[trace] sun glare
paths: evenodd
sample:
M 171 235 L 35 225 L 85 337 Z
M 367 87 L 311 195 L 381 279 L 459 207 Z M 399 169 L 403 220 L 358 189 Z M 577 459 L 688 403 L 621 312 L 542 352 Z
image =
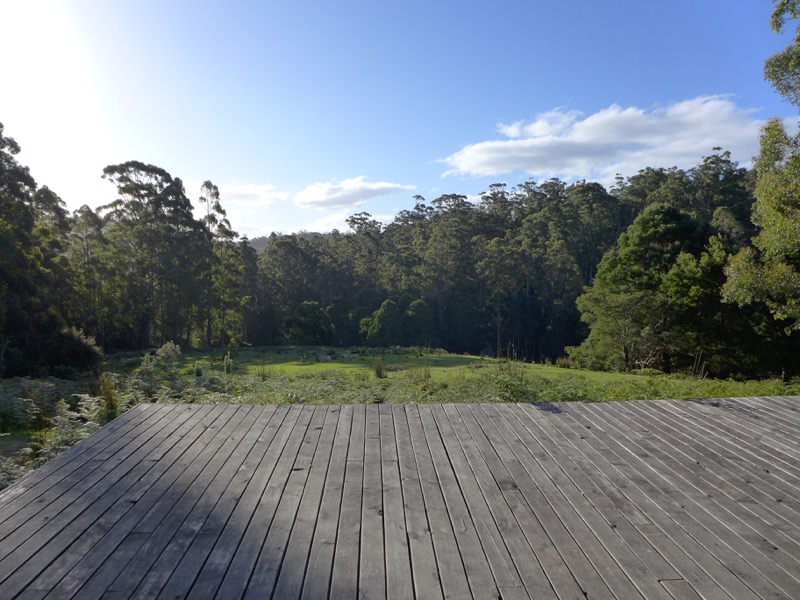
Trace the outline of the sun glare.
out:
M 47 185 L 63 197 L 73 209 L 88 201 L 97 192 L 86 182 L 95 183 L 105 193 L 108 186 L 98 178 L 103 165 L 103 156 L 108 157 L 111 138 L 89 52 L 64 3 L 52 0 L 38 2 L 22 2 L 6 1 L 0 3 L 0 20 L 5 24 L 1 46 L 3 56 L 14 58 L 4 62 L 4 80 L 14 84 L 0 96 L 0 121 L 5 125 L 5 134 L 17 139 L 22 146 L 21 162 L 29 166 L 40 184 Z

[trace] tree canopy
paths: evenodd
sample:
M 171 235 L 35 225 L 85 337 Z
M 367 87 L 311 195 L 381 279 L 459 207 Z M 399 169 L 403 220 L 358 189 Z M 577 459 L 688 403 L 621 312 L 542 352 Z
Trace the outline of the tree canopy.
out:
M 56 192 L 37 184 L 27 169 L 15 160 L 20 146 L 0 132 L 0 373 L 5 376 L 91 368 L 100 352 L 152 348 L 168 343 L 198 347 L 256 344 L 418 345 L 536 361 L 553 361 L 568 354 L 577 365 L 625 371 L 644 368 L 728 376 L 758 376 L 797 369 L 786 361 L 799 342 L 783 332 L 797 323 L 798 247 L 796 142 L 774 121 L 765 128 L 757 178 L 718 147 L 692 169 L 650 167 L 617 182 L 611 190 L 596 182 L 527 181 L 513 187 L 494 183 L 476 200 L 449 193 L 429 201 L 418 195 L 385 226 L 364 211 L 348 218 L 348 232 L 273 234 L 252 243 L 232 230 L 218 186 L 207 180 L 196 190 L 186 190 L 181 179 L 154 165 L 134 160 L 105 167 L 110 202 L 96 210 L 84 205 L 70 215 Z
M 742 248 L 731 260 L 727 269 L 728 280 L 724 288 L 725 298 L 740 305 L 765 304 L 775 319 L 781 322 L 788 332 L 800 330 L 800 134 L 791 135 L 781 120 L 773 117 L 762 129 L 759 154 L 755 164 L 757 175 L 752 220 L 758 230 L 750 246 Z M 798 25 L 793 42 L 782 51 L 767 59 L 765 66 L 765 77 L 785 99 L 800 109 L 800 27 Z M 772 16 L 772 29 L 779 33 L 788 21 L 800 18 L 800 2 L 796 0 L 779 0 Z

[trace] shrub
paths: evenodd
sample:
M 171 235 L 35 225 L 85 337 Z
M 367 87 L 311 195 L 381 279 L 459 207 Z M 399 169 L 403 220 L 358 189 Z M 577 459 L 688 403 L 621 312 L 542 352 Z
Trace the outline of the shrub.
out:
M 28 473 L 31 469 L 10 458 L 6 458 L 0 457 L 0 490 L 4 489 Z
M 69 328 L 56 333 L 46 346 L 45 354 L 42 358 L 45 363 L 51 365 L 56 365 L 53 369 L 53 374 L 66 379 L 77 379 L 77 373 L 82 372 L 97 373 L 104 358 L 102 349 L 98 347 L 94 338 L 86 335 L 81 330 L 74 328 Z
M 228 351 L 225 356 L 223 361 L 224 367 L 224 371 L 227 376 L 231 376 L 233 367 L 233 362 L 230 351 Z
M 10 392 L 5 386 L 0 394 L 0 433 L 5 433 L 17 430 L 27 429 L 32 425 L 36 412 L 36 408 L 32 400 L 28 398 L 22 398 Z
M 99 396 L 102 402 L 102 409 L 98 419 L 102 423 L 108 423 L 117 417 L 119 412 L 119 403 L 112 373 L 103 373 L 99 380 Z
M 372 369 L 377 378 L 382 379 L 386 377 L 386 372 L 384 364 L 382 358 L 378 357 L 373 361 L 372 365 Z
M 102 399 L 86 395 L 79 395 L 74 400 L 74 404 L 71 408 L 65 401 L 59 401 L 56 406 L 56 410 L 51 420 L 51 428 L 40 430 L 31 444 L 31 448 L 34 452 L 34 467 L 38 467 L 85 438 L 100 427 L 94 417 L 103 412 L 103 403 Z

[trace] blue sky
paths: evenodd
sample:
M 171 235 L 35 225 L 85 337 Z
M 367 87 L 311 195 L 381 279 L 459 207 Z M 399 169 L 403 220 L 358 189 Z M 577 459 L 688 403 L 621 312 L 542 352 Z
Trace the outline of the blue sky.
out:
M 757 151 L 759 126 L 770 116 L 790 118 L 794 115 L 763 80 L 762 61 L 789 41 L 768 29 L 772 3 L 766 0 L 674 0 L 667 2 L 573 0 L 569 2 L 501 0 L 477 3 L 442 1 L 188 1 L 0 0 L 0 52 L 4 59 L 0 99 L 0 121 L 23 148 L 18 160 L 29 166 L 38 183 L 56 191 L 73 208 L 102 205 L 115 199 L 114 187 L 99 176 L 106 165 L 133 159 L 155 164 L 183 180 L 189 197 L 196 200 L 203 180 L 216 182 L 235 230 L 252 237 L 276 231 L 345 229 L 346 216 L 365 210 L 387 223 L 397 211 L 413 207 L 416 194 L 430 201 L 447 192 L 476 196 L 492 183 L 515 185 L 530 180 L 587 178 L 609 185 L 617 172 L 629 177 L 645 166 L 692 167 L 719 145 L 745 166 Z

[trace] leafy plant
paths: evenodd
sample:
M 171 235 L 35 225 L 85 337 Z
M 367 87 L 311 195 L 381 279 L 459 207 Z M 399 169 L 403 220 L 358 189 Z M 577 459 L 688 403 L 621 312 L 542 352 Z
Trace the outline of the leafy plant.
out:
M 386 377 L 386 372 L 384 363 L 382 358 L 378 357 L 379 358 L 374 359 L 372 365 L 372 370 L 378 379 L 382 379 Z

